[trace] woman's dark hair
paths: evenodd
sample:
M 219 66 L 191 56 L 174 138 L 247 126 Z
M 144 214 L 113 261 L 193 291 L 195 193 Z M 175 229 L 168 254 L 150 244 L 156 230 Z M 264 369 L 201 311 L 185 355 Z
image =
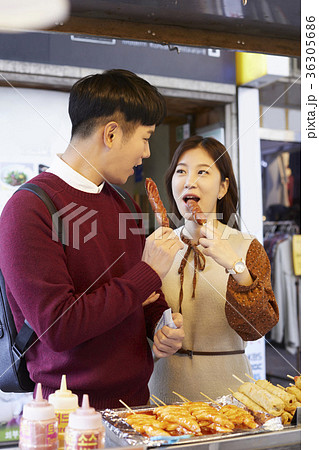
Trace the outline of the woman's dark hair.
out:
M 96 125 L 98 125 L 107 119 L 115 119 L 120 121 L 125 130 L 125 124 L 131 129 L 130 125 L 142 125 L 146 126 L 155 125 L 159 125 L 163 120 L 166 114 L 166 106 L 164 98 L 155 87 L 132 72 L 120 69 L 113 69 L 100 74 L 90 75 L 79 80 L 72 87 L 69 100 L 69 114 L 72 124 L 72 136 L 77 133 L 82 137 L 86 137 L 90 135 Z
M 229 180 L 229 187 L 227 193 L 222 199 L 217 201 L 217 205 L 216 212 L 224 214 L 221 220 L 221 222 L 230 226 L 235 229 L 239 229 L 237 218 L 238 195 L 237 184 L 233 171 L 231 159 L 224 145 L 212 137 L 204 138 L 201 136 L 193 136 L 183 141 L 182 141 L 175 151 L 170 164 L 166 172 L 165 179 L 166 186 L 172 210 L 180 220 L 181 216 L 175 202 L 172 191 L 172 178 L 175 172 L 177 164 L 182 154 L 187 151 L 200 147 L 208 153 L 214 161 L 221 175 L 221 180 L 224 181 L 227 177 Z

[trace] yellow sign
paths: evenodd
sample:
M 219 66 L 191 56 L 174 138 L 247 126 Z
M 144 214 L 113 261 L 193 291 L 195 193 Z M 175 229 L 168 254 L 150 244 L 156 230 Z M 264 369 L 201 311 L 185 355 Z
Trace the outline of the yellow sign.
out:
M 240 52 L 236 52 L 236 84 L 240 86 L 247 84 L 252 81 L 261 78 L 267 74 L 267 56 L 262 54 L 250 53 Z
M 300 235 L 295 234 L 292 238 L 292 244 L 293 264 L 294 272 L 296 276 L 301 276 L 301 235 L 299 234 Z

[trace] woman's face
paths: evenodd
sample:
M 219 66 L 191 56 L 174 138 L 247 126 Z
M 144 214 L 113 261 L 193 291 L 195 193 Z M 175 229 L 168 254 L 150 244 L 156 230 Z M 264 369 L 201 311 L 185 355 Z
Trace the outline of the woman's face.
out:
M 218 196 L 222 197 L 226 194 L 228 187 L 228 178 L 225 182 L 221 180 L 221 175 L 214 161 L 207 151 L 197 146 L 196 148 L 186 151 L 180 156 L 174 173 L 172 179 L 172 190 L 174 199 L 181 215 L 186 219 L 193 220 L 186 203 L 188 199 L 194 199 L 199 205 L 206 217 L 210 220 L 209 214 L 213 216 L 216 211 L 217 200 Z

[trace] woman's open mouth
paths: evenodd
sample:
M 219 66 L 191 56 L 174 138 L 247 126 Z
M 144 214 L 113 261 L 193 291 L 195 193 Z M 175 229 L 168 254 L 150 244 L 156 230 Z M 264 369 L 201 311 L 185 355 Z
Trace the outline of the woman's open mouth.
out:
M 187 204 L 188 201 L 191 200 L 198 202 L 200 199 L 199 197 L 195 195 L 190 195 L 188 194 L 183 197 L 183 201 Z

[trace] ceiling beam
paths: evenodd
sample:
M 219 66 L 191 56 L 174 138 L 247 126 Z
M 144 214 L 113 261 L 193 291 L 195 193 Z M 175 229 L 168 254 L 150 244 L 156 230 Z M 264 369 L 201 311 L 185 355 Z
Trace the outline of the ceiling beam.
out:
M 46 31 L 51 31 L 65 33 L 100 36 L 111 38 L 148 41 L 169 45 L 174 51 L 174 44 L 208 47 L 235 49 L 250 52 L 259 52 L 278 55 L 299 57 L 301 53 L 301 45 L 300 38 L 296 37 L 295 39 L 289 38 L 256 35 L 241 33 L 233 33 L 222 31 L 218 31 L 185 27 L 181 26 L 143 23 L 117 20 L 109 20 L 84 17 L 71 16 L 69 20 Z

